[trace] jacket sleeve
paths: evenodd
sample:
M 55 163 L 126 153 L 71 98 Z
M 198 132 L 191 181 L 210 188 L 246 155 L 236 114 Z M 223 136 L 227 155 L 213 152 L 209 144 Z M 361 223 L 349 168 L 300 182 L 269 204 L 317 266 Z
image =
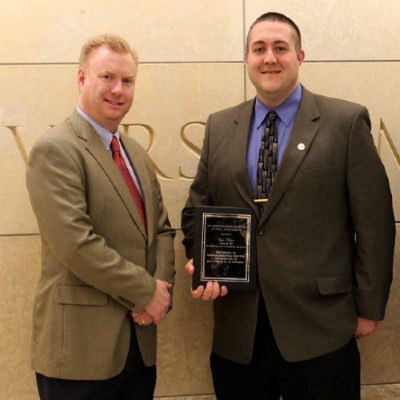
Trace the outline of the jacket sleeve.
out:
M 359 316 L 373 320 L 379 320 L 383 319 L 392 279 L 393 258 L 395 234 L 395 224 L 392 203 L 392 198 L 388 180 L 384 167 L 380 159 L 370 132 L 370 121 L 367 109 L 362 108 L 360 112 L 355 116 L 350 135 L 348 154 L 347 183 L 351 216 L 356 238 L 356 253 L 354 263 L 354 271 L 355 281 L 354 296 Z

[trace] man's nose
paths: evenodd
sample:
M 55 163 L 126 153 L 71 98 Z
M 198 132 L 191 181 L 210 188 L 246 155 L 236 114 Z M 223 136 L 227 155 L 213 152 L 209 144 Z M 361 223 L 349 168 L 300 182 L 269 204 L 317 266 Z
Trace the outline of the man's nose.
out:
M 265 53 L 264 59 L 264 63 L 269 64 L 273 64 L 277 62 L 277 59 L 273 50 L 274 49 L 268 49 Z
M 112 87 L 112 92 L 115 93 L 121 93 L 122 91 L 122 81 L 120 80 L 115 80 L 115 81 Z

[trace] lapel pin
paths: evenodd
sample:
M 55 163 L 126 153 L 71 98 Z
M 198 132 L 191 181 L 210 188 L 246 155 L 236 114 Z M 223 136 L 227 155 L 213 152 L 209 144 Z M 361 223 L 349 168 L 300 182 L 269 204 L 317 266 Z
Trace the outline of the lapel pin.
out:
M 306 148 L 305 147 L 304 143 L 299 143 L 297 147 L 298 149 L 298 150 L 302 151 Z

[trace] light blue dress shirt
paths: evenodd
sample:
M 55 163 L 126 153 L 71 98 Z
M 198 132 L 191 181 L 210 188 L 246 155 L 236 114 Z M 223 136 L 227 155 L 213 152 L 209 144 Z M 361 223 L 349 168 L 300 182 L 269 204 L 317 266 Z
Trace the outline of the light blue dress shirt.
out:
M 252 187 L 254 195 L 256 194 L 257 166 L 261 141 L 264 134 L 267 114 L 271 110 L 267 107 L 256 97 L 254 113 L 250 128 L 247 156 L 247 168 L 248 174 Z M 278 115 L 277 123 L 278 139 L 278 168 L 288 142 L 293 125 L 295 117 L 299 107 L 302 95 L 302 86 L 299 84 L 291 95 L 287 100 L 274 110 Z

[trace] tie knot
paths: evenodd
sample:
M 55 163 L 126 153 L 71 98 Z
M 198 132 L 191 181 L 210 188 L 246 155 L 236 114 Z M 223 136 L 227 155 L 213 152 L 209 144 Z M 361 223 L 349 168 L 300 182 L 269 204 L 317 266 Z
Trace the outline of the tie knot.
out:
M 266 123 L 265 127 L 268 128 L 272 128 L 270 127 L 275 126 L 276 121 L 278 117 L 277 113 L 275 111 L 271 111 L 267 113 Z
M 114 135 L 113 136 L 111 143 L 111 147 L 112 153 L 120 152 L 120 146 L 118 138 Z
M 268 122 L 272 122 L 276 121 L 276 120 L 278 117 L 277 113 L 274 111 L 270 111 L 267 116 L 267 120 Z

